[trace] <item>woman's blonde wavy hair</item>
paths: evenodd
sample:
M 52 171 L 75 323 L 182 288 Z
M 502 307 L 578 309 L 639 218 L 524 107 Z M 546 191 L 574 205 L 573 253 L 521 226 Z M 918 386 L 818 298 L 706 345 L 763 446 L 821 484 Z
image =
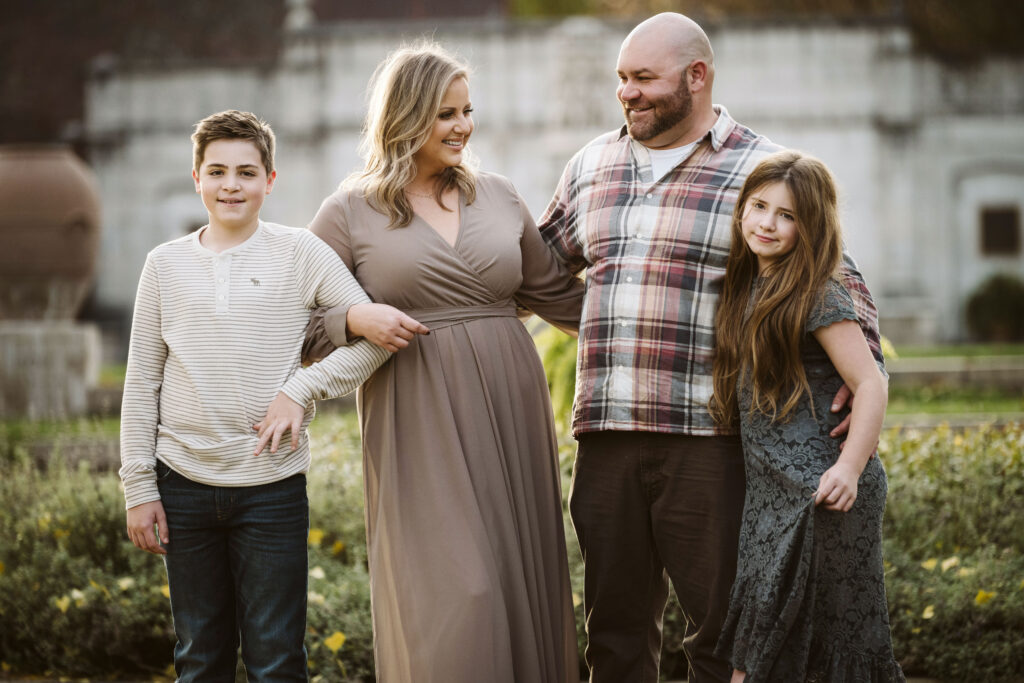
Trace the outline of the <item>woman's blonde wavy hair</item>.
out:
M 430 41 L 422 41 L 414 45 L 402 47 L 390 54 L 377 68 L 372 78 L 368 110 L 363 128 L 360 153 L 365 162 L 364 169 L 351 175 L 343 182 L 343 186 L 360 188 L 373 207 L 391 219 L 391 227 L 406 227 L 415 215 L 402 189 L 416 177 L 417 169 L 413 155 L 425 144 L 432 132 L 444 95 L 453 81 L 458 78 L 468 79 L 469 68 L 438 44 Z M 448 168 L 443 172 L 435 187 L 435 197 L 440 205 L 443 192 L 457 186 L 469 205 L 475 200 L 475 161 L 467 147 L 460 165 Z
M 841 260 L 842 242 L 835 181 L 822 161 L 795 151 L 783 151 L 767 157 L 749 174 L 736 203 L 732 219 L 730 252 L 715 321 L 715 348 L 712 374 L 714 391 L 708 409 L 719 423 L 735 424 L 739 418 L 736 384 L 742 373 L 749 373 L 752 389 L 751 411 L 763 412 L 774 420 L 787 420 L 803 394 L 811 393 L 801 359 L 801 344 L 807 319 L 819 301 L 827 281 L 835 276 Z M 775 261 L 759 282 L 755 300 L 747 310 L 751 289 L 759 276 L 757 256 L 748 248 L 742 233 L 742 219 L 749 197 L 765 186 L 779 181 L 785 184 L 793 200 L 797 232 L 795 248 Z

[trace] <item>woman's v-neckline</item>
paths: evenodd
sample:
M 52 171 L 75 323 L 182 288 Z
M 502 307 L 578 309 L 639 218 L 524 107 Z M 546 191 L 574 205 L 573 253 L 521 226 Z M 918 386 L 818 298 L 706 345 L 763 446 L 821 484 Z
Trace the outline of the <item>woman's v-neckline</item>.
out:
M 417 212 L 413 211 L 413 215 L 417 219 L 448 247 L 453 251 L 457 251 L 463 232 L 465 207 L 461 191 L 458 194 L 458 200 L 457 204 L 458 214 L 455 238 L 453 242 L 449 242 L 443 234 L 429 221 Z

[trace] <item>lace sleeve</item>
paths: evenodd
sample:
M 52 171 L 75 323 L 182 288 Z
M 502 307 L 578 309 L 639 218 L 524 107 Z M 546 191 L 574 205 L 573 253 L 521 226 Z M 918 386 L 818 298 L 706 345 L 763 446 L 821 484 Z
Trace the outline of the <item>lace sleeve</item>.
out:
M 852 297 L 843 285 L 835 279 L 830 279 L 826 284 L 818 305 L 812 311 L 805 326 L 805 332 L 810 333 L 819 328 L 828 326 L 842 320 L 851 320 L 859 322 Z

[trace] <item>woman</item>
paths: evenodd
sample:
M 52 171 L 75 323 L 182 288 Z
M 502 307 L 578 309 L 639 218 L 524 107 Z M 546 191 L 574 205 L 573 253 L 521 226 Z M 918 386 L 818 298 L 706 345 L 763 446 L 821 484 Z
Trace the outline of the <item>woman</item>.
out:
M 544 372 L 530 337 L 516 315 L 517 303 L 568 332 L 577 330 L 583 294 L 582 283 L 559 266 L 540 236 L 522 199 L 504 177 L 472 171 L 466 147 L 473 129 L 466 68 L 435 44 L 395 51 L 377 70 L 362 143 L 366 166 L 326 199 L 309 228 L 334 248 L 375 302 L 389 304 L 431 328 L 429 336 L 404 335 L 410 342 L 361 387 L 358 398 L 364 453 L 366 518 L 378 681 L 386 682 L 577 681 L 578 659 L 563 527 L 556 441 Z M 329 311 L 321 331 L 339 345 L 358 333 L 374 340 L 390 321 L 372 317 L 386 307 Z

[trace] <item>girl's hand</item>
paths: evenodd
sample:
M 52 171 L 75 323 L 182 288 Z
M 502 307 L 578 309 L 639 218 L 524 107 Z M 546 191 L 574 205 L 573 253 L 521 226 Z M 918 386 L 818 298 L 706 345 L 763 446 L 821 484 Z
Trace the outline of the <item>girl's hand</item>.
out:
M 429 334 L 428 328 L 396 308 L 383 304 L 366 303 L 353 305 L 348 310 L 346 322 L 350 338 L 362 337 L 391 353 L 407 347 L 416 334 Z
M 814 495 L 814 501 L 817 506 L 825 502 L 824 509 L 846 512 L 850 510 L 857 496 L 857 487 L 860 473 L 853 467 L 845 463 L 838 462 L 823 474 L 820 480 L 818 489 Z

